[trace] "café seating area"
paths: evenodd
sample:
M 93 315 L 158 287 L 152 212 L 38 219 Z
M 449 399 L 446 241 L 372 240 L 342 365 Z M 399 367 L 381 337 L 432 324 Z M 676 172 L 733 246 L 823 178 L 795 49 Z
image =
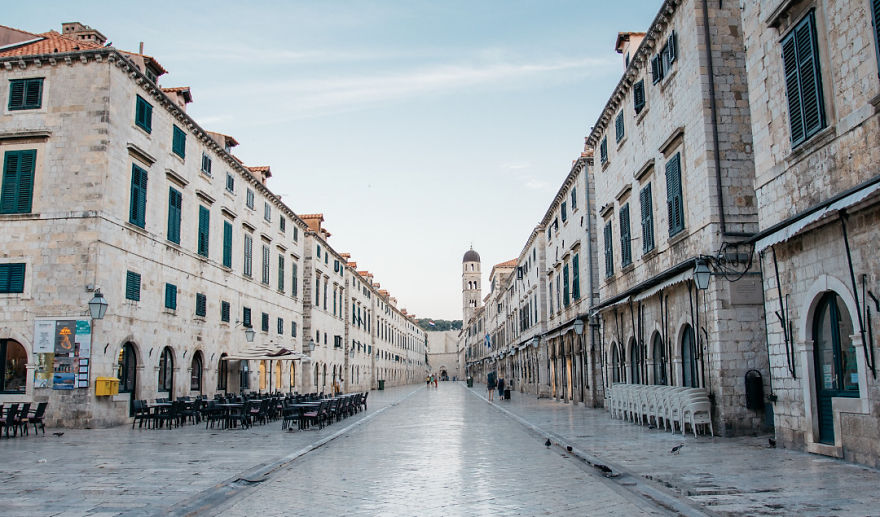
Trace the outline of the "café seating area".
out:
M 29 435 L 29 429 L 32 425 L 36 436 L 38 429 L 45 433 L 44 417 L 48 402 L 40 402 L 34 410 L 31 403 L 24 403 L 20 404 L 16 403 L 10 404 L 7 408 L 4 404 L 0 404 L 0 437 L 4 436 L 10 439 L 10 432 L 13 438 L 19 436 L 19 434 L 23 437 Z
M 677 422 L 682 435 L 686 433 L 686 426 L 690 423 L 691 430 L 696 438 L 698 426 L 705 426 L 711 436 L 715 436 L 711 418 L 711 401 L 704 389 L 687 387 L 629 384 L 615 384 L 606 391 L 606 407 L 610 412 L 612 417 L 639 423 L 663 427 L 675 434 Z

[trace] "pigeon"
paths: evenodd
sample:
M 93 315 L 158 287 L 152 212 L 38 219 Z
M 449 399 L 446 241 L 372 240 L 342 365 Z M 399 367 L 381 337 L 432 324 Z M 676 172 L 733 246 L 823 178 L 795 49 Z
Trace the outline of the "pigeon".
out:
M 552 444 L 549 438 L 548 438 L 544 444 L 546 447 L 550 447 Z
M 567 452 L 572 452 L 572 448 L 571 446 L 567 446 L 566 448 Z
M 680 443 L 680 444 L 672 448 L 670 452 L 672 454 L 678 454 L 685 444 L 684 443 Z
M 607 475 L 611 473 L 612 472 L 611 468 L 603 464 L 595 464 L 594 467 L 602 472 Z
M 57 437 L 60 437 L 64 435 L 64 432 L 53 432 L 52 434 Z
M 769 438 L 768 443 L 768 448 L 776 448 L 776 446 L 777 444 L 775 439 L 773 438 Z

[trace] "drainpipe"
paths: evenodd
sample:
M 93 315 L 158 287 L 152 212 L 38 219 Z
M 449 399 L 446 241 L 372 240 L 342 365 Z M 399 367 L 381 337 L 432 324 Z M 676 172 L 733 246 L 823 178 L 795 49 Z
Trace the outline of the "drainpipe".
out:
M 839 211 L 839 217 L 841 222 L 851 280 L 858 318 L 859 328 L 865 355 L 865 360 L 866 364 L 871 370 L 874 379 L 876 379 L 876 370 L 873 363 L 869 359 L 869 352 L 866 340 L 866 336 L 862 313 L 854 271 L 846 224 L 847 216 L 846 209 Z

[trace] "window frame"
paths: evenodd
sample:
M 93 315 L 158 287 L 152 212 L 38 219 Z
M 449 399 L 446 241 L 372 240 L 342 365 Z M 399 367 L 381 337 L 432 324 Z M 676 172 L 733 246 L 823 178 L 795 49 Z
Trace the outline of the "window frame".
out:
M 782 65 L 783 79 L 786 86 L 787 106 L 789 117 L 789 130 L 792 149 L 797 148 L 827 127 L 827 120 L 822 80 L 820 52 L 816 23 L 815 9 L 810 9 L 788 32 L 781 40 Z M 804 43 L 802 38 L 808 38 L 809 56 L 800 55 Z M 804 90 L 810 80 L 815 90 L 808 97 Z M 811 105 L 816 111 L 808 110 L 807 103 Z M 814 119 L 814 123 L 808 126 L 809 121 Z M 796 86 L 796 92 L 792 91 Z
M 164 308 L 171 310 L 177 310 L 177 286 L 173 284 L 165 282 L 165 295 Z
M 26 263 L 2 263 L 0 266 L 0 294 L 24 294 L 25 280 L 27 269 Z
M 148 171 L 133 163 L 132 168 L 130 194 L 129 223 L 141 228 L 145 228 L 145 217 L 146 209 L 148 178 Z
M 152 114 L 153 106 L 144 98 L 137 94 L 136 96 L 135 125 L 150 134 L 152 131 L 151 127 L 152 123 Z
M 173 123 L 172 152 L 178 156 L 182 159 L 185 159 L 186 137 L 186 133 L 179 127 Z
M 7 107 L 7 111 L 18 111 L 40 109 L 42 108 L 42 101 L 44 78 L 24 78 L 20 79 L 9 79 L 9 97 Z M 35 84 L 37 85 L 36 99 L 28 103 L 29 97 L 32 93 L 31 87 Z M 13 103 L 16 96 L 16 87 L 21 84 L 21 101 L 17 103 Z
M 4 151 L 2 175 L 2 185 L 0 185 L 0 214 L 25 214 L 33 212 L 33 193 L 37 162 L 37 149 L 24 149 Z

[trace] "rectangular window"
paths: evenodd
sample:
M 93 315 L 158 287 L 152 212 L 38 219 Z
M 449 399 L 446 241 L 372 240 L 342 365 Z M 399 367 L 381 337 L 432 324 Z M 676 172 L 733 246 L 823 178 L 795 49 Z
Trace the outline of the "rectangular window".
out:
M 173 130 L 172 151 L 176 154 L 182 158 L 186 158 L 185 157 L 186 133 L 176 125 L 173 125 Z
M 684 230 L 684 220 L 682 194 L 681 176 L 680 153 L 677 153 L 666 165 L 666 180 L 669 235 L 671 237 Z
M 152 105 L 139 95 L 136 95 L 136 103 L 135 124 L 143 129 L 148 133 L 151 133 L 152 113 Z
M 664 72 L 663 74 L 662 57 L 659 53 L 652 57 L 651 60 L 652 84 L 656 84 L 663 79 Z
M 252 256 L 253 240 L 251 236 L 245 233 L 244 238 L 244 247 L 243 266 L 243 274 L 248 277 L 252 277 Z
M 226 301 L 221 301 L 221 318 L 220 318 L 222 322 L 230 322 L 230 303 Z
M 283 293 L 285 289 L 285 259 L 283 255 L 278 255 L 278 272 L 277 276 L 278 280 L 278 291 Z
M 788 101 L 792 147 L 796 147 L 824 128 L 825 124 L 821 78 L 814 12 L 810 12 L 782 41 L 782 53 Z
M 579 268 L 579 255 L 575 254 L 573 258 L 572 265 L 572 296 L 573 300 L 580 300 Z
M 604 229 L 605 261 L 605 274 L 606 278 L 612 276 L 614 272 L 613 263 L 613 238 L 611 221 L 606 223 Z
M 337 314 L 337 291 L 334 287 L 333 298 L 333 315 L 336 316 Z
M 133 164 L 132 167 L 131 184 L 130 205 L 130 215 L 129 222 L 142 228 L 145 228 L 145 212 L 147 184 L 147 171 Z
M 206 308 L 207 304 L 206 299 L 206 295 L 202 293 L 197 293 L 196 296 L 195 311 L 195 315 L 201 317 L 206 317 Z
M 284 322 L 283 318 L 277 318 L 277 332 L 279 335 L 283 335 L 284 331 Z
M 625 267 L 631 264 L 632 260 L 631 253 L 631 240 L 630 221 L 629 206 L 627 202 L 620 208 L 619 217 L 620 228 L 621 250 L 621 266 Z
M 625 135 L 624 121 L 623 116 L 623 111 L 618 113 L 618 114 L 615 120 L 615 128 L 616 142 L 620 142 Z
M 562 201 L 560 210 L 561 214 L 561 218 L 563 222 L 567 222 L 567 203 Z
M 4 155 L 2 178 L 2 187 L 0 187 L 0 213 L 4 214 L 25 213 L 30 213 L 32 209 L 32 201 L 36 156 L 36 150 L 23 150 L 19 151 L 7 151 Z
M 297 325 L 296 321 L 291 321 L 291 337 L 297 337 Z
M 166 282 L 165 287 L 165 308 L 172 310 L 176 310 L 177 306 L 177 286 Z
M 607 137 L 603 137 L 603 138 L 600 144 L 600 161 L 603 165 L 608 162 L 607 143 Z
M 322 249 L 319 243 L 316 247 L 316 254 L 317 258 L 321 258 Z
M 267 221 L 271 221 L 271 206 L 268 202 L 264 202 L 264 219 Z
M 284 233 L 286 230 L 286 218 L 282 216 L 279 216 L 279 228 L 280 232 Z
M 140 301 L 141 279 L 141 275 L 127 270 L 126 277 L 126 281 L 125 298 L 131 300 L 136 301 Z
M 298 242 L 298 228 L 299 227 L 295 226 L 293 228 L 293 240 L 294 242 Z
M 262 313 L 261 322 L 261 329 L 264 333 L 269 331 L 269 315 L 266 313 Z
M 243 307 L 242 321 L 242 325 L 246 328 L 252 328 L 251 309 L 248 307 Z
M 569 276 L 569 266 L 566 262 L 563 267 L 563 303 L 564 307 L 568 307 L 570 303 Z
M 24 293 L 25 263 L 5 263 L 0 265 L 0 293 L 4 294 L 19 293 Z
M 201 167 L 200 171 L 210 176 L 211 176 L 212 161 L 210 157 L 204 152 L 202 156 Z
M 227 172 L 226 177 L 226 190 L 231 193 L 234 193 L 234 189 L 235 181 L 234 176 L 230 173 Z
M 641 218 L 643 253 L 646 253 L 654 248 L 653 215 L 653 210 L 651 184 L 649 183 L 640 191 Z
M 255 197 L 254 192 L 252 189 L 248 188 L 246 194 L 246 204 L 247 208 L 253 210 L 255 206 Z
M 198 237 L 197 252 L 200 256 L 208 257 L 209 253 L 209 232 L 210 214 L 209 209 L 200 205 L 199 210 Z
M 571 211 L 573 212 L 577 210 L 577 200 L 576 189 L 574 186 L 571 191 L 570 197 L 571 201 Z
M 261 282 L 265 285 L 269 285 L 270 267 L 270 251 L 268 245 L 263 245 L 262 250 L 262 271 Z
M 222 263 L 223 267 L 232 268 L 232 224 L 228 221 L 224 221 L 223 226 L 223 240 Z
M 173 187 L 169 187 L 168 217 L 167 226 L 167 239 L 172 242 L 180 245 L 180 230 L 181 222 L 182 200 L 182 194 Z
M 8 105 L 9 111 L 35 109 L 39 109 L 41 106 L 43 78 L 33 78 L 29 79 L 24 79 L 10 80 L 10 93 Z
M 298 294 L 298 264 L 294 260 L 291 264 L 292 273 L 291 284 L 292 296 L 297 298 Z
M 634 109 L 637 116 L 644 109 L 646 102 L 645 97 L 644 80 L 640 80 L 634 84 L 633 89 L 633 93 Z

